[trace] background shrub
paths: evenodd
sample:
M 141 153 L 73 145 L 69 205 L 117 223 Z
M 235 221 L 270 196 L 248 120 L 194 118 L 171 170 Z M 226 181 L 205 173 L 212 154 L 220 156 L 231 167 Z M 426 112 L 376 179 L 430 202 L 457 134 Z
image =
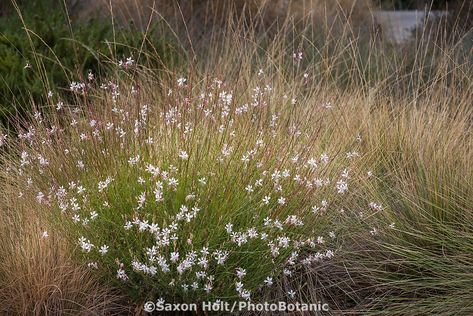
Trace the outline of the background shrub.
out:
M 6 123 L 7 117 L 16 114 L 17 110 L 21 116 L 28 109 L 32 102 L 45 103 L 49 90 L 68 89 L 71 81 L 84 81 L 89 72 L 96 75 L 104 72 L 106 63 L 112 60 L 124 59 L 130 56 L 137 55 L 137 51 L 142 49 L 152 54 L 154 58 L 140 61 L 151 67 L 160 68 L 178 61 L 178 53 L 174 46 L 162 36 L 158 37 L 156 33 L 157 25 L 145 32 L 138 31 L 132 24 L 120 27 L 114 27 L 110 19 L 90 17 L 79 21 L 71 21 L 61 1 L 48 0 L 44 1 L 24 1 L 19 4 L 20 16 L 12 5 L 5 10 L 9 12 L 0 17 L 0 123 Z

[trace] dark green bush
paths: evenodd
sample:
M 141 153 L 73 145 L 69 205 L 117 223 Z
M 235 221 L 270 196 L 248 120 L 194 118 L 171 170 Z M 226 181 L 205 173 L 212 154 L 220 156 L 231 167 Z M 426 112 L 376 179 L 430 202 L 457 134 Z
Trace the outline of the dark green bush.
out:
M 114 29 L 110 20 L 92 18 L 71 23 L 61 1 L 46 0 L 44 1 L 27 1 L 18 4 L 23 21 L 12 6 L 4 8 L 3 14 L 0 18 L 0 124 L 7 122 L 12 115 L 23 114 L 30 108 L 32 101 L 38 103 L 45 100 L 48 90 L 67 89 L 71 81 L 80 81 L 90 71 L 96 74 L 103 72 L 106 61 L 121 59 L 131 56 L 136 57 L 136 50 L 145 42 L 144 51 L 150 52 L 153 57 L 146 60 L 141 59 L 140 63 L 146 62 L 149 67 L 161 67 L 178 61 L 178 55 L 170 41 L 157 36 L 155 30 L 146 34 L 135 29 L 132 24 Z

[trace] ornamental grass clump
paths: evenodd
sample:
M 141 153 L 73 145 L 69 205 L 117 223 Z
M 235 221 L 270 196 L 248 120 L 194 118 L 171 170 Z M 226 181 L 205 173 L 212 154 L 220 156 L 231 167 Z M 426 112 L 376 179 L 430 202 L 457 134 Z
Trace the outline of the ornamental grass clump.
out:
M 254 72 L 254 79 L 247 83 L 201 75 L 197 70 L 182 77 L 171 74 L 168 79 L 154 81 L 149 71 L 138 66 L 131 57 L 117 63 L 114 77 L 102 81 L 89 75 L 89 81 L 72 83 L 68 92 L 75 95 L 76 104 L 66 104 L 53 97 L 50 105 L 35 112 L 31 120 L 7 146 L 18 159 L 9 161 L 8 182 L 21 190 L 18 194 L 48 209 L 47 217 L 51 227 L 71 243 L 75 259 L 120 289 L 135 301 L 162 299 L 173 302 L 192 302 L 221 298 L 256 300 L 265 288 L 275 286 L 282 277 L 289 277 L 302 266 L 313 266 L 335 257 L 343 239 L 343 226 L 348 216 L 342 209 L 360 179 L 366 180 L 370 175 L 361 165 L 360 137 L 354 133 L 336 143 L 327 142 L 327 135 L 334 133 L 333 104 L 323 99 L 314 107 L 301 106 L 295 98 L 273 90 L 270 78 L 263 75 L 263 71 Z M 293 299 L 298 289 L 288 289 L 285 293 L 286 299 Z M 38 232 L 47 244 L 48 232 Z

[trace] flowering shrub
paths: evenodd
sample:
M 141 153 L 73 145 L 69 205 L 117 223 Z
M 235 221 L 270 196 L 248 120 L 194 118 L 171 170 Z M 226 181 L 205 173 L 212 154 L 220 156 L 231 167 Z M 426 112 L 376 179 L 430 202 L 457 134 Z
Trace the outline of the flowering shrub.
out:
M 254 86 L 237 85 L 214 79 L 175 78 L 169 83 L 164 83 L 155 94 L 139 89 L 147 84 L 126 75 L 138 69 L 131 58 L 117 63 L 122 75 L 115 80 L 99 84 L 91 74 L 87 82 L 72 82 L 69 93 L 75 94 L 80 106 L 65 104 L 58 99 L 54 114 L 45 116 L 36 111 L 32 125 L 21 132 L 15 148 L 19 151 L 17 174 L 25 189 L 19 195 L 33 195 L 37 203 L 50 206 L 51 221 L 68 236 L 77 248 L 76 253 L 85 265 L 112 280 L 134 299 L 159 298 L 186 301 L 228 297 L 257 300 L 262 288 L 275 286 L 281 276 L 290 276 L 302 265 L 315 265 L 336 256 L 342 240 L 344 212 L 342 206 L 359 179 L 371 177 L 356 164 L 362 154 L 358 150 L 360 138 L 355 135 L 344 144 L 325 144 L 319 141 L 326 120 L 335 106 L 327 101 L 311 108 L 299 107 L 296 99 L 274 93 L 269 83 L 260 74 Z M 288 299 L 294 298 L 296 288 L 286 292 Z M 49 233 L 41 232 L 46 241 Z

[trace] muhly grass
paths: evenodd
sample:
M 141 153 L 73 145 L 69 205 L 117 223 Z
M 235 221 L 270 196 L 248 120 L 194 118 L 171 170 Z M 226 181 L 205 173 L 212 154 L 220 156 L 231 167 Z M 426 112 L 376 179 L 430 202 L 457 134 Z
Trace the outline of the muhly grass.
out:
M 363 295 L 371 298 L 364 312 L 378 315 L 433 314 L 443 315 L 460 314 L 469 314 L 473 311 L 471 305 L 472 273 L 470 268 L 473 262 L 472 251 L 472 216 L 473 194 L 471 184 L 473 179 L 472 158 L 473 150 L 471 135 L 471 91 L 463 94 L 463 98 L 458 100 L 453 109 L 450 104 L 445 108 L 421 108 L 398 114 L 391 124 L 389 130 L 383 129 L 384 138 L 391 140 L 386 143 L 376 126 L 371 126 L 371 131 L 376 136 L 371 139 L 380 157 L 374 170 L 381 168 L 385 169 L 384 175 L 367 186 L 388 209 L 380 214 L 378 221 L 394 224 L 389 234 L 380 234 L 365 244 L 356 243 L 356 252 L 352 253 L 350 263 L 355 278 L 362 275 L 363 282 L 371 285 Z M 450 100 L 439 99 L 433 91 L 426 104 L 441 104 Z
M 100 281 L 88 268 L 80 264 L 74 259 L 69 246 L 64 237 L 54 228 L 45 215 L 51 211 L 47 205 L 40 206 L 32 199 L 18 198 L 17 186 L 10 182 L 3 181 L 0 187 L 1 195 L 2 215 L 0 219 L 0 252 L 2 256 L 0 263 L 0 299 L 2 303 L 0 313 L 4 315 L 38 315 L 55 314 L 85 315 L 96 314 L 125 314 L 130 312 L 130 308 L 122 303 L 128 299 L 116 290 Z

